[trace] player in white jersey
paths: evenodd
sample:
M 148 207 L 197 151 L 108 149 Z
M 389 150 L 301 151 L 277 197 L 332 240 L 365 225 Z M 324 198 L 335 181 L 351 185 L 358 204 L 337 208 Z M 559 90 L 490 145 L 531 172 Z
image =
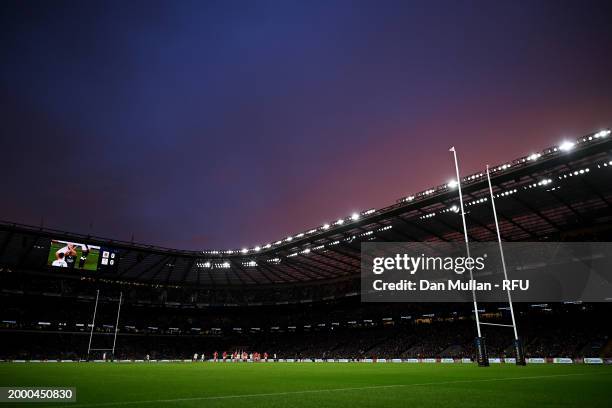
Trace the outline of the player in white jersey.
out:
M 56 258 L 59 259 L 60 254 L 63 254 L 63 258 L 69 268 L 74 268 L 76 260 L 77 253 L 75 244 L 71 243 L 66 243 L 68 244 L 56 251 Z
M 68 266 L 65 260 L 64 259 L 64 254 L 62 253 L 58 253 L 60 254 L 56 254 L 57 258 L 57 259 L 52 262 L 52 266 L 57 267 L 63 267 L 67 268 Z

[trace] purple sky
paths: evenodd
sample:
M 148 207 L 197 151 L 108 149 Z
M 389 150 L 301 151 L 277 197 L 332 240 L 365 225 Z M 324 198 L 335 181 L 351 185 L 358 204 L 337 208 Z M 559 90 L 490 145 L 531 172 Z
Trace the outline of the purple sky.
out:
M 187 249 L 236 248 L 266 243 L 361 210 L 388 205 L 400 197 L 448 181 L 453 175 L 452 156 L 446 151 L 451 144 L 458 148 L 464 174 L 555 144 L 566 137 L 574 137 L 612 125 L 612 2 L 542 1 L 443 1 L 423 2 L 395 1 L 255 1 L 69 2 L 3 1 L 0 14 L 2 62 L 0 66 L 0 151 L 2 155 L 0 219 L 55 228 L 115 238 Z

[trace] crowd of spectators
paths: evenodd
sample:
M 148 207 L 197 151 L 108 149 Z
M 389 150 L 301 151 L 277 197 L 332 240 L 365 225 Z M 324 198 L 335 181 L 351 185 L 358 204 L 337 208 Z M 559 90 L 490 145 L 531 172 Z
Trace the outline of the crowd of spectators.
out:
M 231 353 L 236 350 L 266 352 L 279 358 L 348 359 L 379 358 L 474 358 L 475 325 L 469 306 L 442 304 L 361 304 L 357 298 L 298 305 L 235 307 L 213 307 L 198 309 L 142 305 L 127 301 L 122 307 L 116 345 L 115 358 L 142 359 L 146 355 L 159 359 L 188 359 L 195 353 L 211 356 L 214 351 Z M 0 352 L 1 359 L 78 359 L 86 357 L 94 302 L 88 299 L 3 294 L 0 298 L 0 336 L 3 346 Z M 607 304 L 566 304 L 532 305 L 521 304 L 516 307 L 519 331 L 527 357 L 573 357 L 596 356 L 609 349 L 610 329 L 606 323 L 610 308 Z M 108 299 L 98 305 L 93 340 L 95 348 L 112 348 L 118 302 Z M 505 357 L 513 355 L 513 334 L 511 328 L 485 326 L 483 330 L 490 356 Z M 490 304 L 491 313 L 483 313 L 483 318 L 493 322 L 505 322 L 510 318 L 506 310 Z

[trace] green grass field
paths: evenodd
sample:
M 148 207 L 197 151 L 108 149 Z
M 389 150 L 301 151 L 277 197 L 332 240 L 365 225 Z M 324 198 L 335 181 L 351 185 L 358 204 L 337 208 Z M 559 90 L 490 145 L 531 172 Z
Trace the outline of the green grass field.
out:
M 534 365 L 523 367 L 508 365 L 495 365 L 485 368 L 461 364 L 278 363 L 194 363 L 53 363 L 0 363 L 0 386 L 73 386 L 77 388 L 77 403 L 62 404 L 69 407 L 121 406 L 152 407 L 377 407 L 513 407 L 612 407 L 612 366 L 560 365 Z M 39 407 L 48 404 L 34 403 Z
M 99 250 L 96 248 L 92 248 L 87 258 L 84 267 L 81 269 L 93 271 L 97 270 L 98 263 L 99 257 Z M 47 263 L 50 266 L 56 258 L 56 251 L 60 250 L 66 244 L 52 241 L 50 247 Z M 82 254 L 82 249 L 80 245 L 76 247 L 77 257 L 75 268 L 79 269 L 78 268 L 78 263 L 80 258 Z

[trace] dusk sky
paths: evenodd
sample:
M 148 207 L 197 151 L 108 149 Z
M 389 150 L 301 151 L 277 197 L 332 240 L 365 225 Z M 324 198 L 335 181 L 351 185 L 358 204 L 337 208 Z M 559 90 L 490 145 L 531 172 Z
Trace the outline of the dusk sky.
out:
M 261 245 L 369 208 L 387 206 L 401 197 L 450 180 L 454 171 L 449 146 L 456 145 L 464 174 L 612 125 L 612 1 L 588 1 L 258 1 L 19 1 L 0 3 L 0 149 L 2 156 L 0 219 L 75 232 L 184 249 L 217 249 Z

